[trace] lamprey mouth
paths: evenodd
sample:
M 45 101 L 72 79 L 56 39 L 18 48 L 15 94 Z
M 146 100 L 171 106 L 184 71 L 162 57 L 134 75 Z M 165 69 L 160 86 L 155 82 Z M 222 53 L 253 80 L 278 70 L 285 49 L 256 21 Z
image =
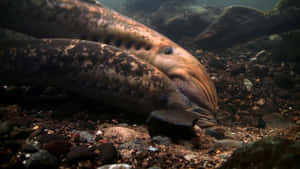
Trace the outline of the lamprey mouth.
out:
M 193 126 L 196 124 L 202 128 L 210 127 L 216 125 L 216 121 L 214 117 L 211 112 L 203 108 L 193 108 L 195 109 L 184 110 L 184 112 L 179 110 L 159 110 L 151 112 L 147 120 L 149 132 L 151 136 L 160 135 L 164 135 L 170 137 L 174 139 L 189 139 L 196 136 Z

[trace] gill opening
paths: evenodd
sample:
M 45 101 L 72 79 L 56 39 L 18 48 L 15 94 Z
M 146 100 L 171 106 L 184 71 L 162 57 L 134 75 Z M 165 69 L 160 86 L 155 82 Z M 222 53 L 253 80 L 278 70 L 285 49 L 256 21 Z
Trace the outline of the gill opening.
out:
M 152 49 L 152 45 L 142 41 L 136 41 L 138 40 L 129 39 L 127 36 L 126 38 L 118 37 L 110 34 L 108 35 L 103 35 L 105 36 L 98 35 L 94 35 L 88 39 L 92 40 L 92 41 L 104 43 L 110 45 L 117 46 L 115 47 L 122 48 L 128 50 L 134 49 L 135 51 L 144 50 L 148 51 Z M 81 37 L 81 39 L 87 39 L 87 37 L 83 36 L 85 37 Z

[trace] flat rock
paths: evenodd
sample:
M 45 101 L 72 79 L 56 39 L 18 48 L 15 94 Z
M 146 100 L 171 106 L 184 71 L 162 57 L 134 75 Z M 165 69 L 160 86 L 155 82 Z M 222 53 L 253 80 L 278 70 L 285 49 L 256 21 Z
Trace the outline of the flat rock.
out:
M 137 133 L 133 130 L 128 128 L 122 127 L 111 127 L 107 129 L 106 129 L 104 133 L 104 137 L 113 142 L 118 143 L 125 143 L 136 139 Z

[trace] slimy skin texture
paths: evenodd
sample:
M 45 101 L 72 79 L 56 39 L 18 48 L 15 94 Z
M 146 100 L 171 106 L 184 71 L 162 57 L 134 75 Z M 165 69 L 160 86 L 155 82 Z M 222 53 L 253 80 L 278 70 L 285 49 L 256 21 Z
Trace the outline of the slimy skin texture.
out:
M 203 120 L 203 125 L 215 123 L 214 117 L 209 113 L 197 113 L 193 109 L 198 107 L 192 104 L 178 89 L 174 83 L 162 72 L 155 67 L 130 54 L 112 46 L 95 42 L 81 40 L 59 39 L 38 39 L 36 40 L 8 40 L 0 42 L 0 72 L 1 82 L 7 84 L 52 85 L 72 91 L 106 104 L 117 106 L 123 109 L 139 113 L 143 115 L 148 116 L 150 112 L 159 112 L 160 116 L 169 115 L 163 118 L 164 121 L 172 124 L 191 127 L 196 119 Z
M 134 55 L 138 57 L 147 63 L 152 65 L 164 73 L 176 84 L 177 88 L 193 102 L 206 109 L 213 111 L 217 109 L 217 97 L 215 88 L 204 67 L 200 64 L 198 60 L 185 50 L 164 36 L 149 28 L 100 5 L 95 3 L 77 0 L 1 0 L 0 5 L 2 8 L 0 12 L 1 25 L 0 26 L 27 34 L 39 38 L 75 38 L 100 42 L 114 46 Z
M 139 112 L 148 113 L 157 109 L 168 108 L 172 104 L 189 105 L 183 99 L 180 92 L 178 92 L 176 86 L 167 77 L 167 76 L 156 68 L 142 61 L 134 56 L 108 45 L 93 42 L 76 40 L 62 39 L 52 40 L 48 39 L 40 40 L 4 41 L 0 42 L 0 71 L 1 81 L 5 83 L 22 84 L 32 84 L 53 85 L 67 89 L 74 92 L 82 93 L 87 97 L 103 101 L 108 104 L 119 105 L 127 110 L 129 105 L 131 110 L 134 106 Z M 168 98 L 172 98 L 170 103 Z

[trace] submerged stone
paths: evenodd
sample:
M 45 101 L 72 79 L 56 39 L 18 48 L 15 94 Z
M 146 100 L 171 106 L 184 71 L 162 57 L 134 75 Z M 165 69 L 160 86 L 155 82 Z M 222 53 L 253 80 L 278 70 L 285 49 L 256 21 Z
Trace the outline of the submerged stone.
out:
M 218 169 L 234 169 L 232 168 L 239 169 L 285 169 L 287 168 L 292 169 L 296 169 L 300 168 L 300 162 L 299 164 L 300 154 L 300 142 L 295 142 L 279 138 L 272 137 L 268 137 L 261 140 L 255 143 L 245 145 L 235 151 L 227 162 L 226 162 Z

